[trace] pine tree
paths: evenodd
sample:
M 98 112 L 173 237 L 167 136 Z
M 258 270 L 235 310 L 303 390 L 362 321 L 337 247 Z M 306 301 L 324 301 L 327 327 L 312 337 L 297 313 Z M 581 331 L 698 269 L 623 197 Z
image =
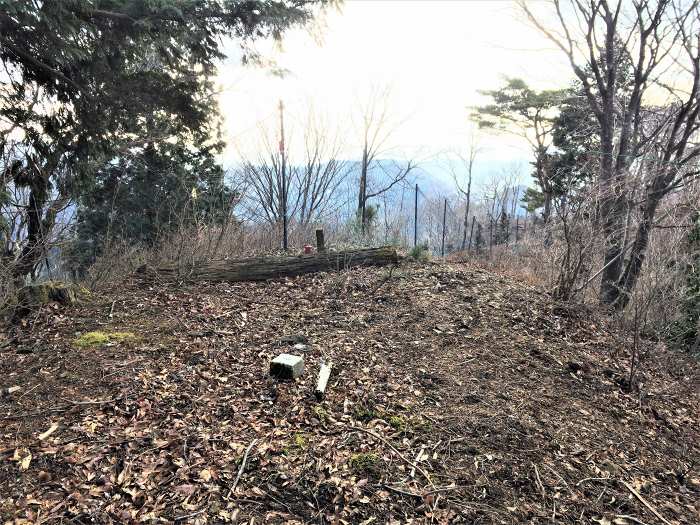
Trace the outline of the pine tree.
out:
M 566 90 L 549 90 L 537 91 L 529 87 L 525 81 L 517 78 L 506 78 L 505 85 L 496 90 L 487 90 L 480 93 L 492 99 L 492 103 L 477 108 L 471 117 L 482 128 L 493 129 L 505 132 L 519 134 L 529 142 L 533 153 L 534 178 L 541 191 L 544 223 L 549 222 L 553 194 L 553 183 L 551 170 L 548 162 L 552 143 L 552 132 L 558 108 L 566 94 Z
M 77 237 L 69 256 L 72 268 L 81 269 L 93 262 L 108 242 L 119 239 L 131 244 L 153 245 L 157 240 L 177 229 L 196 223 L 212 223 L 230 218 L 230 211 L 236 195 L 224 182 L 224 173 L 213 154 L 219 149 L 194 148 L 178 143 L 151 143 L 135 156 L 122 158 L 95 173 L 93 189 L 79 199 Z
M 506 244 L 509 242 L 510 232 L 510 218 L 508 214 L 505 209 L 502 208 L 497 228 L 495 242 L 497 244 Z

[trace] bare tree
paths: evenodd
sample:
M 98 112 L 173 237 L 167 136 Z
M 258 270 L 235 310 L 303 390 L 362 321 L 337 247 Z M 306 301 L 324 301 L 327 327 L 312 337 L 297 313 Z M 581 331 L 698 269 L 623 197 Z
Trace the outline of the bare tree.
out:
M 288 216 L 298 224 L 304 226 L 321 219 L 339 206 L 339 187 L 349 173 L 351 167 L 349 162 L 340 159 L 342 133 L 338 130 L 333 130 L 326 120 L 319 117 L 310 110 L 303 127 L 300 144 L 288 150 L 286 172 L 287 184 L 283 185 L 281 155 L 275 143 L 275 132 L 261 127 L 259 131 L 259 142 L 255 156 L 244 156 L 239 176 L 247 187 L 246 203 L 249 212 L 253 218 L 272 224 L 278 224 L 282 219 L 284 201 L 286 196 Z M 288 142 L 293 143 L 293 132 L 288 135 Z
M 401 162 L 381 157 L 389 153 L 389 141 L 400 124 L 392 122 L 389 101 L 391 92 L 389 88 L 378 89 L 374 88 L 366 101 L 362 106 L 359 123 L 362 147 L 362 156 L 360 166 L 360 175 L 358 191 L 358 215 L 360 219 L 362 235 L 366 233 L 368 217 L 367 210 L 367 203 L 371 199 L 382 195 L 401 182 L 417 167 L 416 161 L 412 160 Z
M 560 31 L 546 27 L 527 2 L 520 0 L 520 6 L 530 20 L 566 54 L 574 72 L 582 84 L 587 101 L 598 123 L 600 136 L 599 173 L 601 231 L 605 245 L 600 295 L 601 302 L 620 308 L 625 307 L 641 271 L 655 215 L 662 199 L 697 173 L 696 161 L 700 153 L 698 142 L 698 113 L 700 109 L 700 10 L 698 3 L 667 0 L 636 0 L 632 2 L 604 0 L 551 1 Z M 644 194 L 639 205 L 641 213 L 630 255 L 624 260 L 625 221 L 629 204 L 629 170 L 645 156 L 654 158 L 646 175 Z M 653 85 L 668 89 L 670 98 L 667 104 L 654 108 L 645 107 L 645 96 Z M 672 71 L 682 88 L 661 85 L 657 77 L 664 71 Z
M 467 237 L 469 226 L 469 222 L 473 176 L 473 170 L 477 155 L 481 150 L 478 144 L 478 138 L 474 132 L 470 135 L 468 147 L 465 152 L 457 151 L 455 154 L 459 160 L 459 171 L 451 161 L 448 161 L 449 169 L 458 191 L 465 198 L 465 209 L 463 223 L 463 236 L 461 242 L 461 250 L 464 251 L 467 247 Z M 466 181 L 461 180 L 465 174 L 466 171 Z

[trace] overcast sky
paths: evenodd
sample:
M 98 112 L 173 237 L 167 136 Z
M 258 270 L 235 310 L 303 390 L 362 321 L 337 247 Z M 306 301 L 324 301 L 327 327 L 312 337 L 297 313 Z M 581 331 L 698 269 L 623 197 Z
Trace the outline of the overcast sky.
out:
M 225 120 L 225 134 L 228 145 L 227 161 L 231 162 L 239 148 L 248 147 L 258 132 L 259 123 L 275 125 L 277 101 L 281 98 L 285 101 L 289 128 L 299 125 L 311 100 L 316 110 L 332 116 L 347 133 L 347 157 L 356 159 L 359 155 L 352 113 L 374 86 L 392 86 L 391 113 L 401 123 L 391 141 L 393 155 L 431 157 L 466 145 L 470 128 L 468 106 L 484 102 L 477 90 L 498 88 L 504 75 L 520 77 L 538 89 L 567 86 L 571 78 L 570 69 L 563 56 L 536 30 L 525 21 L 512 1 L 360 0 L 347 0 L 341 12 L 333 12 L 326 15 L 320 41 L 307 30 L 297 30 L 287 33 L 282 48 L 263 42 L 258 48 L 290 73 L 280 80 L 264 68 L 242 67 L 234 45 L 230 46 L 230 58 L 222 65 L 219 80 L 222 92 L 220 101 Z M 526 144 L 517 138 L 485 136 L 481 138 L 484 160 L 508 162 L 529 157 Z

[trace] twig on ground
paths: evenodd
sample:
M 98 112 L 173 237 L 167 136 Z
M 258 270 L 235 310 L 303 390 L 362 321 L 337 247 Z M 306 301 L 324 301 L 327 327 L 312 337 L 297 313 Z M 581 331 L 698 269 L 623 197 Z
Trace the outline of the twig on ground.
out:
M 48 430 L 39 435 L 38 438 L 39 441 L 43 441 L 53 434 L 59 427 L 59 423 L 53 423 Z
M 228 493 L 226 498 L 228 499 L 231 495 L 237 486 L 244 471 L 250 452 L 255 445 L 258 441 L 257 437 L 251 441 L 244 454 L 237 476 Z
M 646 523 L 633 516 L 629 515 L 617 515 L 614 517 L 618 518 L 630 520 L 641 525 L 646 525 Z
M 0 350 L 10 346 L 17 342 L 19 340 L 16 338 L 13 338 L 9 339 L 0 343 Z
M 606 477 L 590 477 L 582 479 L 578 482 L 576 484 L 577 487 L 581 485 L 583 483 L 587 481 L 609 481 L 613 479 L 614 478 Z
M 190 514 L 175 517 L 174 521 L 181 521 L 198 516 L 206 511 L 208 507 L 206 505 L 205 507 L 197 511 Z
M 384 487 L 389 490 L 400 494 L 419 498 L 422 498 L 423 496 L 422 494 L 408 491 L 389 485 L 385 484 Z
M 20 395 L 17 399 L 17 401 L 21 400 L 24 397 L 29 393 L 34 390 L 40 386 L 40 384 L 38 384 L 33 387 L 29 389 Z
M 61 398 L 65 401 L 73 405 L 98 405 L 114 403 L 121 400 L 127 396 L 123 395 L 125 396 L 120 396 L 115 398 L 103 400 L 89 401 L 73 401 Z
M 460 486 L 455 485 L 451 485 L 449 486 L 441 487 L 437 487 L 432 490 L 431 490 L 424 492 L 424 495 L 428 495 L 437 493 L 446 492 L 453 490 L 455 490 L 461 488 Z
M 402 460 L 410 466 L 414 468 L 423 475 L 423 476 L 434 489 L 435 487 L 430 477 L 425 470 L 405 457 L 401 452 L 388 441 L 382 437 L 370 430 L 362 428 L 363 427 L 350 426 L 351 429 L 360 431 L 364 432 L 381 441 L 391 448 Z
M 668 525 L 672 524 L 667 520 L 648 502 L 629 484 L 625 480 L 620 480 L 620 483 L 624 485 L 641 503 L 659 519 L 664 523 Z
M 405 490 L 401 488 L 386 484 L 382 485 L 387 489 L 391 491 L 405 495 L 419 498 L 423 498 L 430 495 L 462 488 L 456 485 L 452 485 L 443 487 L 437 487 L 432 490 L 424 491 L 420 493 Z
M 0 418 L 0 420 L 15 420 L 33 417 L 43 416 L 47 414 L 56 413 L 62 413 L 68 411 L 71 407 L 59 407 L 31 413 L 22 413 L 14 415 L 10 415 Z
M 542 498 L 545 499 L 546 495 L 546 493 L 544 485 L 539 474 L 539 472 L 537 467 L 538 466 L 533 463 L 532 463 L 536 476 L 537 485 L 539 486 Z
M 545 463 L 544 462 L 544 466 L 548 468 L 559 480 L 563 482 L 567 489 L 573 494 L 573 492 L 568 483 L 556 470 L 549 465 Z
M 69 405 L 52 408 L 32 413 L 26 413 L 4 416 L 0 420 L 17 420 L 32 417 L 36 417 L 54 413 L 63 413 L 68 411 L 75 406 L 85 406 L 109 404 L 125 399 L 128 396 L 124 395 L 116 398 L 104 400 L 92 401 L 72 401 L 67 399 L 61 398 L 64 402 L 69 403 Z

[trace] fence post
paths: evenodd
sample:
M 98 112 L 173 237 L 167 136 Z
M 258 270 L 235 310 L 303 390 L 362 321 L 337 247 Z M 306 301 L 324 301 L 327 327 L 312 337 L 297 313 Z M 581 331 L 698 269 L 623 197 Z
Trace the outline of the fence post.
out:
M 321 253 L 325 252 L 325 246 L 324 233 L 323 229 L 316 229 L 315 234 L 316 238 L 317 252 Z
M 417 245 L 417 238 L 418 222 L 417 224 L 418 216 L 418 197 L 419 187 L 416 182 L 415 188 L 415 192 L 414 215 L 414 247 L 418 246 Z
M 444 202 L 443 216 L 442 227 L 442 233 L 441 252 L 441 256 L 444 257 L 445 255 L 445 245 L 446 223 L 446 217 L 447 203 L 447 199 L 445 199 Z

